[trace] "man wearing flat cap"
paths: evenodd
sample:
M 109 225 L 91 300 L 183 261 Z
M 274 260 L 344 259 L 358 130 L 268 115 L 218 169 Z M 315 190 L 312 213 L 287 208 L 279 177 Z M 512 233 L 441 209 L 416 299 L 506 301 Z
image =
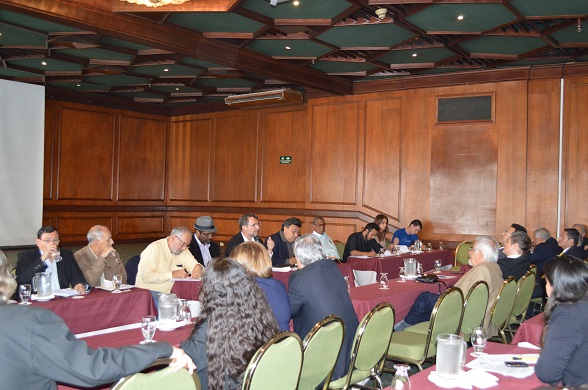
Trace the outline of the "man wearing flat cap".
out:
M 212 241 L 212 239 L 217 230 L 211 217 L 207 216 L 202 216 L 197 218 L 195 225 L 194 223 L 195 232 L 192 237 L 189 247 L 189 250 L 197 261 L 205 267 L 211 259 L 220 256 L 220 247 Z

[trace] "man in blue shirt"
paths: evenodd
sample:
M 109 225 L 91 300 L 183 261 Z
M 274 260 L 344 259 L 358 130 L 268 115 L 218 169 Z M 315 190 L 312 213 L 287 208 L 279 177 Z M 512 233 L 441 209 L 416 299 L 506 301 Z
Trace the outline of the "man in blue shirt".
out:
M 393 239 L 393 245 L 404 245 L 409 246 L 415 241 L 419 239 L 417 235 L 422 229 L 422 224 L 420 220 L 413 220 L 408 227 L 404 229 L 400 229 L 394 232 Z

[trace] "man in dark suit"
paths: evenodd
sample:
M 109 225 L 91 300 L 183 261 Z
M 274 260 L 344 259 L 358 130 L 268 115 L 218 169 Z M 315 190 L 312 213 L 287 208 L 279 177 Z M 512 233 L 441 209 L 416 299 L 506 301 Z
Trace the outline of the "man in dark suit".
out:
M 582 260 L 584 259 L 584 255 L 582 247 L 578 247 L 579 238 L 579 234 L 577 230 L 573 228 L 566 228 L 560 235 L 558 239 L 558 243 L 561 248 L 563 248 L 563 251 L 560 256 L 564 254 L 568 256 L 572 256 Z
M 291 265 L 296 264 L 293 252 L 293 243 L 299 236 L 302 224 L 301 220 L 294 217 L 292 217 L 285 220 L 280 231 L 273 234 L 266 239 L 266 246 L 269 251 L 273 266 Z M 272 244 L 274 245 L 273 250 L 269 250 L 269 249 Z
M 225 252 L 225 256 L 229 258 L 233 249 L 241 243 L 248 241 L 256 241 L 260 243 L 263 243 L 259 236 L 261 223 L 258 218 L 255 214 L 243 214 L 239 220 L 239 224 L 240 232 L 236 234 L 231 238 L 227 244 Z
M 220 256 L 220 249 L 218 245 L 211 240 L 217 231 L 212 218 L 208 216 L 202 216 L 197 218 L 195 225 L 194 223 L 195 232 L 192 236 L 192 239 L 189 246 L 189 250 L 197 261 L 205 267 L 211 259 Z
M 85 292 L 89 287 L 83 274 L 71 251 L 58 248 L 60 240 L 59 233 L 55 227 L 51 226 L 45 226 L 38 230 L 36 243 L 38 247 L 27 251 L 18 253 L 18 259 L 16 271 L 18 284 L 31 284 L 35 274 L 41 272 L 51 272 L 52 290 L 72 287 L 77 291 L 81 293 Z M 57 256 L 57 251 L 61 252 Z
M 532 253 L 529 256 L 530 262 L 536 266 L 537 273 L 536 276 L 536 282 L 532 297 L 534 298 L 543 297 L 545 294 L 545 279 L 542 278 L 544 265 L 562 252 L 562 249 L 546 228 L 541 227 L 535 230 L 533 234 L 533 243 L 535 246 Z M 528 311 L 529 315 L 532 311 Z
M 506 238 L 504 245 L 503 252 L 507 257 L 498 259 L 497 262 L 503 274 L 503 279 L 507 279 L 510 276 L 514 276 L 517 281 L 530 270 L 530 261 L 528 251 L 531 245 L 531 240 L 527 234 L 521 231 L 515 231 Z
M 290 276 L 288 294 L 290 302 L 294 331 L 303 339 L 315 324 L 329 315 L 334 314 L 343 319 L 345 326 L 345 332 L 344 341 L 333 374 L 333 380 L 344 376 L 348 369 L 352 344 L 359 322 L 348 293 L 345 281 L 335 264 L 330 260 L 326 259 L 319 239 L 310 233 L 297 239 L 294 243 L 293 250 L 299 269 Z

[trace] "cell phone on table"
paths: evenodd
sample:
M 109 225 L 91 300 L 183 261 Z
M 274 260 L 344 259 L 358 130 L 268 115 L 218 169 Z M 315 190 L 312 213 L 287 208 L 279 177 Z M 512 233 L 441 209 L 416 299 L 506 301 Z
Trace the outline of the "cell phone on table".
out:
M 508 367 L 528 367 L 528 364 L 524 362 L 518 361 L 505 361 L 504 365 L 505 364 Z

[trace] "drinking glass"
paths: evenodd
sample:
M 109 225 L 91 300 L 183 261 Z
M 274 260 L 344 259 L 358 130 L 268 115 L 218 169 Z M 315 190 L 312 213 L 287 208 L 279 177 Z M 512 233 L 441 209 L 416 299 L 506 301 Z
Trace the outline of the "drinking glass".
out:
M 56 250 L 52 252 L 54 260 L 56 263 L 61 261 L 62 260 L 62 256 L 60 254 L 60 250 Z
M 488 338 L 487 331 L 483 328 L 479 327 L 472 330 L 470 341 L 473 347 L 474 347 L 474 351 L 473 356 L 481 356 L 483 350 L 486 345 L 487 341 L 487 336 Z
M 436 259 L 434 262 L 435 273 L 439 273 L 441 272 L 442 262 L 440 259 Z
M 31 285 L 29 284 L 24 284 L 19 286 L 19 294 L 21 301 L 20 305 L 21 304 L 26 305 L 30 304 L 29 301 L 31 294 Z
M 384 257 L 385 253 L 385 249 L 383 248 L 382 247 L 379 251 L 378 255 L 380 256 L 378 257 Z
M 192 321 L 192 315 L 188 300 L 186 299 L 178 299 L 178 302 L 179 300 L 181 306 L 180 311 L 178 315 L 178 320 L 186 324 L 190 324 Z
M 401 278 L 401 282 L 405 282 L 406 275 L 405 273 L 405 269 L 404 267 L 400 267 L 399 270 L 399 277 Z
M 391 383 L 390 389 L 397 390 L 405 390 L 411 388 L 409 377 L 409 373 L 410 367 L 408 364 L 395 364 L 394 367 L 396 371 Z
M 432 245 L 430 242 L 426 244 L 426 247 L 427 251 L 432 251 Z
M 114 289 L 113 293 L 119 293 L 122 282 L 122 275 L 113 275 L 112 277 L 112 281 L 114 285 Z
M 439 249 L 442 250 L 444 249 L 444 246 L 442 241 L 440 241 L 439 244 Z
M 388 280 L 387 273 L 380 273 L 380 285 L 379 289 L 387 289 L 389 288 L 388 284 Z
M 346 285 L 347 292 L 350 293 L 350 287 L 351 287 L 350 285 L 349 276 L 344 276 L 344 278 Z
M 157 342 L 153 338 L 155 334 L 157 325 L 156 321 L 156 317 L 153 315 L 142 316 L 141 324 L 141 328 L 144 340 L 139 343 L 142 344 Z

